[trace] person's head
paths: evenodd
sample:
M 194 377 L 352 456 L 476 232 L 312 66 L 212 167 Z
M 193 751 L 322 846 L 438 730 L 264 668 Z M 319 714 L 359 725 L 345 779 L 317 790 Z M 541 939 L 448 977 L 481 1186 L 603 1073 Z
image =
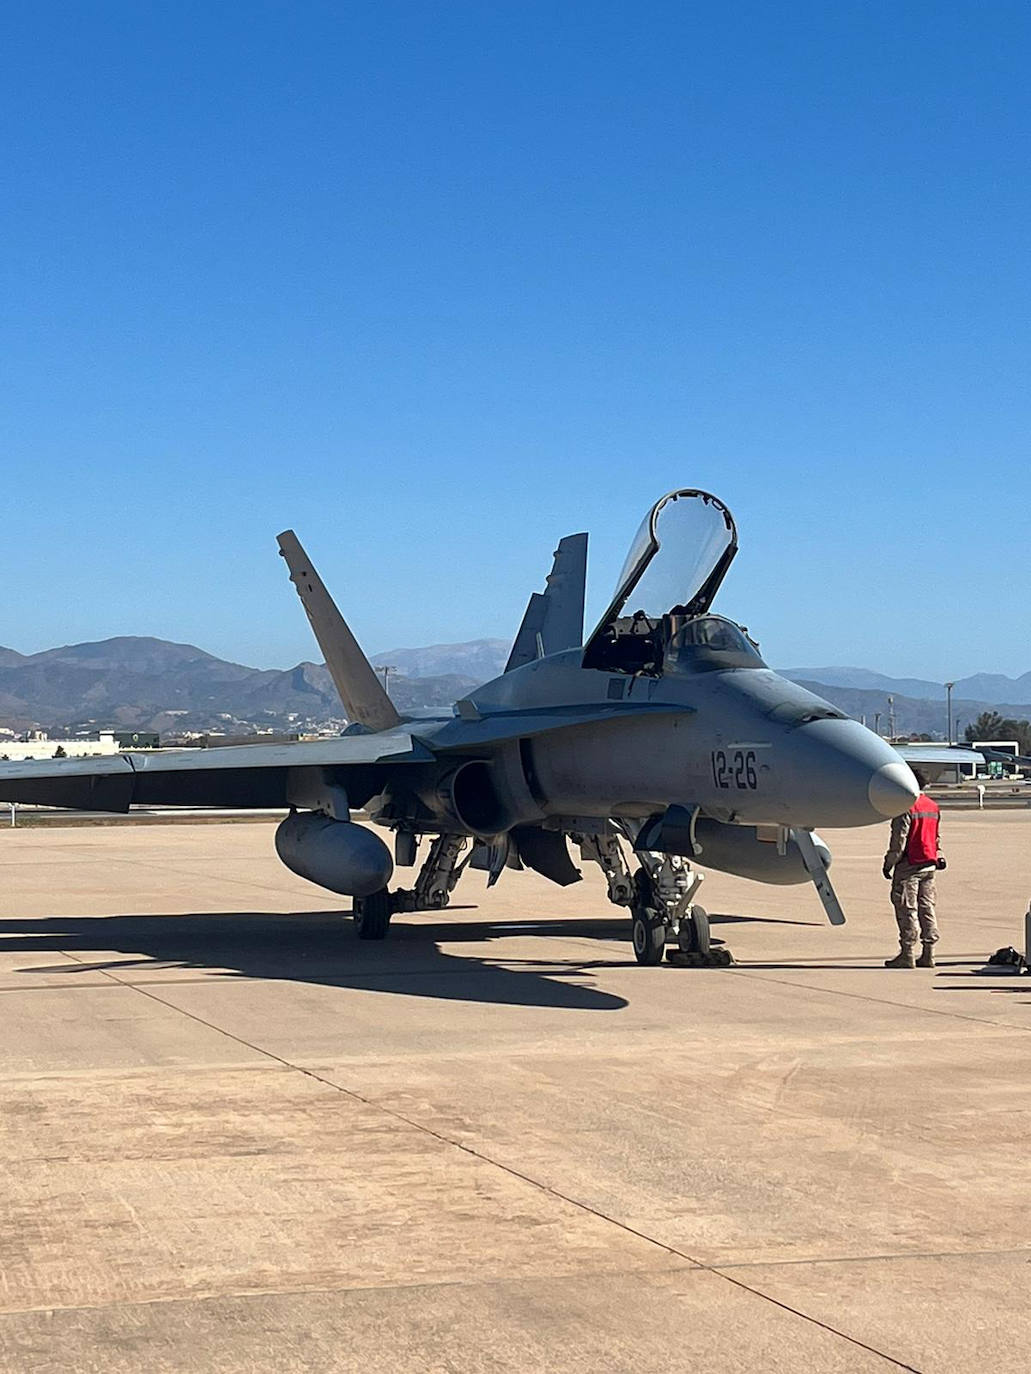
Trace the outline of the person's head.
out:
M 913 768 L 912 771 L 914 776 L 921 791 L 925 791 L 927 784 L 927 777 L 921 770 Z

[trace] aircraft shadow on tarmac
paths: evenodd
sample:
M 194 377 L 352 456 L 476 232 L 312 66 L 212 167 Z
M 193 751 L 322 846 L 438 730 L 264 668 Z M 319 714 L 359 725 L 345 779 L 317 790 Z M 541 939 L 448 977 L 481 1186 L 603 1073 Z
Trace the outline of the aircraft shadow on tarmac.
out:
M 148 968 L 195 970 L 216 976 L 280 981 L 463 1001 L 552 1007 L 573 1010 L 615 1011 L 627 1006 L 627 999 L 584 982 L 602 961 L 556 958 L 494 960 L 445 952 L 440 943 L 472 943 L 518 935 L 564 936 L 622 939 L 628 934 L 622 921 L 486 922 L 395 923 L 386 942 L 359 942 L 347 914 L 319 911 L 291 913 L 244 912 L 0 919 L 0 949 L 6 953 L 65 954 L 77 962 L 19 968 L 22 975 L 65 973 L 72 979 L 100 973 L 128 982 L 144 980 Z M 89 955 L 110 949 L 130 957 L 97 961 Z
M 144 977 L 148 968 L 171 968 L 246 979 L 282 981 L 465 1001 L 607 1011 L 625 1008 L 627 999 L 586 983 L 596 968 L 633 965 L 627 921 L 621 917 L 490 921 L 442 919 L 409 923 L 398 918 L 384 943 L 358 941 L 347 913 L 321 911 L 291 913 L 243 912 L 0 919 L 0 951 L 65 954 L 77 962 L 21 968 L 24 975 L 61 973 L 75 979 L 93 972 L 132 982 Z M 472 954 L 449 954 L 441 945 L 484 943 L 507 938 L 539 937 L 547 943 L 558 938 L 618 942 L 616 958 L 572 959 L 555 956 L 535 959 L 501 956 L 497 961 Z M 820 924 L 741 915 L 710 915 L 712 925 L 750 923 L 801 925 Z M 88 957 L 97 950 L 114 950 L 127 957 L 96 961 Z M 449 911 L 475 910 L 458 906 Z

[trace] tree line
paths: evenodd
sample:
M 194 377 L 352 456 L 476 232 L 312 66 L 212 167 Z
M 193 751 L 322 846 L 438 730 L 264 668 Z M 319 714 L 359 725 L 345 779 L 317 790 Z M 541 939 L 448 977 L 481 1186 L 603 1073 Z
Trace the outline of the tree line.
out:
M 988 711 L 980 713 L 976 720 L 966 727 L 965 738 L 967 742 L 998 740 L 1011 740 L 1017 742 L 1019 752 L 1024 755 L 1031 754 L 1031 722 L 1005 717 L 995 711 Z

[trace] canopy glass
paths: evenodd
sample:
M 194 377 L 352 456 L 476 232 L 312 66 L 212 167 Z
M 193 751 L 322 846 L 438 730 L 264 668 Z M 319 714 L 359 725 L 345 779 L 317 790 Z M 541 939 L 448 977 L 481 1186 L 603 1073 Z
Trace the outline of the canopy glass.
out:
M 641 610 L 651 619 L 681 608 L 693 615 L 708 609 L 737 549 L 736 529 L 730 511 L 714 496 L 694 489 L 669 493 L 656 504 L 642 522 L 620 574 L 611 610 L 632 614 Z
M 694 617 L 706 613 L 737 551 L 737 536 L 733 518 L 724 504 L 708 492 L 684 488 L 666 495 L 650 510 L 638 532 L 619 577 L 614 598 L 585 647 L 583 666 L 631 671 L 655 671 L 663 655 L 659 632 L 664 617 Z M 640 642 L 645 635 L 651 639 L 651 647 Z

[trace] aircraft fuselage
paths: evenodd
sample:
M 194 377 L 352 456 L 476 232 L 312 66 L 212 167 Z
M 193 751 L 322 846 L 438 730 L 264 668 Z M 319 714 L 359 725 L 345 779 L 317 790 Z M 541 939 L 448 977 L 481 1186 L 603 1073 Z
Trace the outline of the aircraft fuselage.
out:
M 622 675 L 582 668 L 576 651 L 553 655 L 515 670 L 473 692 L 465 701 L 481 720 L 537 710 L 583 710 L 584 722 L 524 740 L 518 762 L 541 815 L 646 817 L 671 805 L 694 807 L 723 822 L 811 827 L 855 826 L 878 823 L 906 808 L 914 794 L 909 770 L 888 743 L 817 696 L 763 667 L 649 677 Z M 434 747 L 459 749 L 469 716 L 413 731 Z M 613 712 L 607 718 L 590 719 L 591 708 Z M 482 753 L 497 760 L 511 744 Z

